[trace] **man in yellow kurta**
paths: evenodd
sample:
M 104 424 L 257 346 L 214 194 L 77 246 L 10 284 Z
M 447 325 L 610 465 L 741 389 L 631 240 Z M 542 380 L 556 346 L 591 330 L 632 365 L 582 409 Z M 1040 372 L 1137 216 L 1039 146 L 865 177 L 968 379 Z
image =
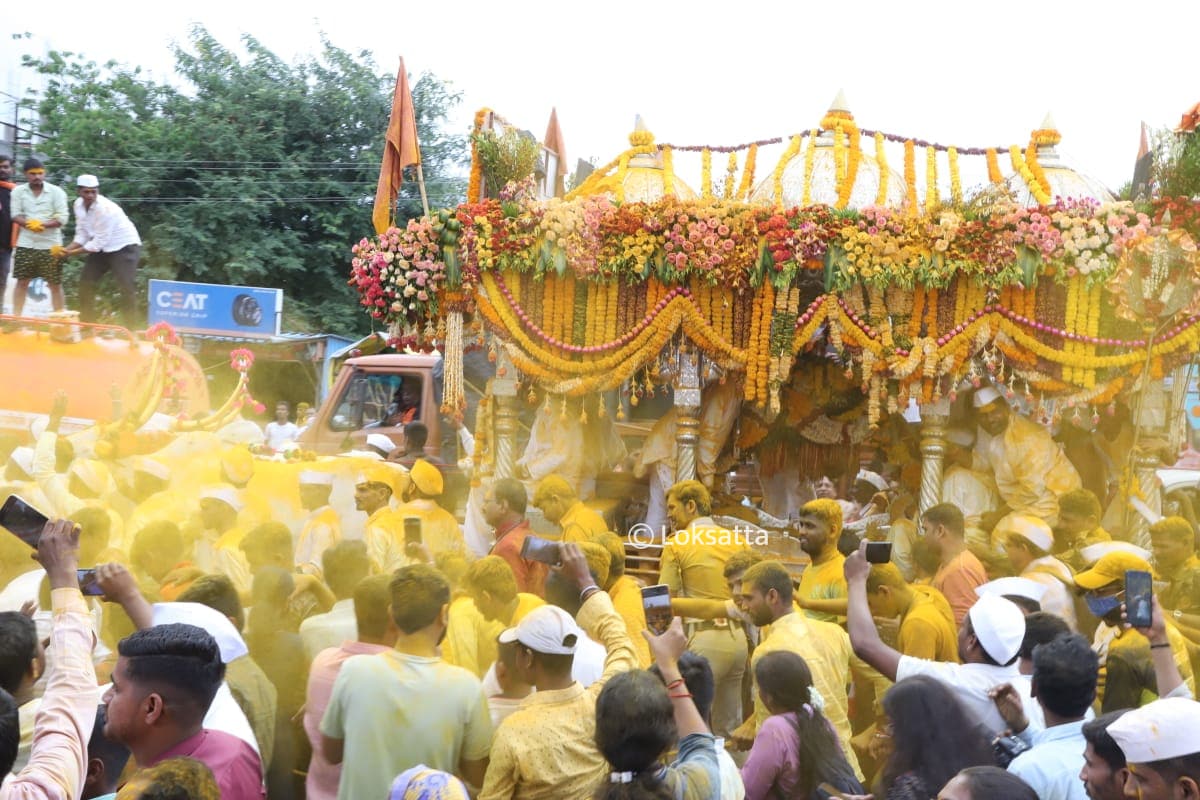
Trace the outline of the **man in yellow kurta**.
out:
M 516 579 L 506 561 L 498 556 L 487 556 L 469 564 L 462 582 L 465 597 L 451 605 L 446 637 L 442 644 L 444 661 L 470 670 L 482 679 L 497 656 L 497 636 L 506 628 L 517 624 L 533 609 L 546 603 L 538 596 L 517 591 Z
M 1079 474 L 1046 428 L 1014 412 L 995 388 L 985 385 L 974 393 L 973 402 L 979 426 L 991 437 L 980 453 L 982 460 L 992 472 L 998 493 L 1008 512 L 1035 517 L 1042 520 L 1052 527 L 1057 524 L 1059 511 L 1058 498 L 1082 486 Z M 999 550 L 1003 543 L 993 538 L 993 549 Z
M 844 556 L 838 551 L 837 546 L 843 523 L 842 510 L 837 500 L 819 498 L 808 502 L 801 509 L 797 525 L 797 533 L 803 550 L 811 559 L 811 563 L 802 573 L 798 588 L 797 603 L 810 618 L 830 622 L 843 623 L 845 619 L 847 587 L 843 572 Z
M 835 730 L 848 761 L 861 779 L 861 772 L 851 741 L 851 728 L 848 716 L 847 686 L 851 679 L 851 666 L 855 658 L 847 633 L 837 625 L 809 618 L 796 612 L 792 599 L 793 589 L 790 575 L 785 567 L 777 561 L 762 561 L 748 568 L 743 576 L 741 587 L 741 607 L 757 627 L 769 626 L 751 657 L 751 670 L 765 654 L 778 650 L 794 652 L 804 658 L 812 673 L 813 685 L 825 701 L 823 713 Z M 754 714 L 734 735 L 734 741 L 743 747 L 752 742 L 757 730 L 771 714 L 756 691 L 754 697 Z
M 333 473 L 313 470 L 304 470 L 298 476 L 301 505 L 308 512 L 296 540 L 295 556 L 296 568 L 304 573 L 323 578 L 323 566 L 322 557 L 324 552 L 342 540 L 340 518 L 329 502 L 333 486 Z
M 465 554 L 466 546 L 463 534 L 454 516 L 439 505 L 435 499 L 442 494 L 444 487 L 443 477 L 440 469 L 423 459 L 419 459 L 414 462 L 409 474 L 409 479 L 401 494 L 402 503 L 394 510 L 402 525 L 405 518 L 415 518 L 420 520 L 422 541 L 434 557 L 451 552 Z M 408 563 L 415 563 L 410 556 Z
M 392 491 L 392 474 L 390 469 L 383 464 L 361 475 L 356 482 L 355 493 L 356 509 L 367 514 L 363 538 L 376 569 L 381 572 L 390 572 L 408 563 L 408 557 L 405 552 L 403 526 L 402 520 L 390 506 Z
M 676 482 L 667 495 L 667 513 L 674 532 L 663 545 L 659 581 L 669 587 L 671 596 L 725 601 L 732 599 L 724 575 L 724 566 L 729 557 L 745 548 L 734 532 L 719 527 L 711 517 L 711 494 L 698 480 Z M 745 670 L 747 646 L 745 633 L 737 622 L 723 619 L 689 621 L 689 648 L 707 658 L 713 671 L 715 691 L 712 713 L 712 723 L 715 736 L 728 736 L 741 720 L 741 684 Z
M 628 634 L 638 655 L 639 664 L 643 668 L 648 668 L 651 663 L 651 656 L 648 644 L 642 633 L 647 627 L 640 585 L 631 577 L 625 575 L 625 564 L 626 556 L 623 541 L 615 533 L 607 532 L 598 538 L 598 543 L 608 551 L 610 558 L 608 579 L 604 588 L 609 594 L 615 608 L 625 621 Z
M 597 541 L 599 537 L 608 531 L 608 526 L 601 515 L 588 507 L 579 499 L 575 489 L 562 477 L 556 474 L 550 474 L 540 481 L 533 495 L 532 504 L 541 510 L 547 521 L 560 527 L 561 531 L 561 542 L 580 542 Z
M 248 600 L 252 578 L 249 566 L 240 548 L 241 543 L 248 530 L 239 524 L 239 512 L 243 509 L 237 492 L 232 486 L 220 485 L 204 489 L 200 495 L 200 510 L 201 538 L 196 542 L 195 557 L 196 565 L 206 572 L 220 572 L 228 577 L 243 600 Z

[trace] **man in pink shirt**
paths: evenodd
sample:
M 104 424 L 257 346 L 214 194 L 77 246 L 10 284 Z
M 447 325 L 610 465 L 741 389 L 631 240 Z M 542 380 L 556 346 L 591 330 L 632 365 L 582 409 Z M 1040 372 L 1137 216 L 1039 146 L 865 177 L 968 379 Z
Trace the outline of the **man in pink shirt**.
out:
M 203 728 L 202 721 L 223 680 L 225 669 L 217 642 L 207 631 L 193 625 L 167 624 L 137 631 L 118 644 L 118 659 L 112 675 L 112 685 L 104 697 L 107 719 L 104 736 L 129 748 L 139 768 L 149 767 L 171 757 L 186 756 L 206 764 L 217 779 L 223 800 L 262 800 L 265 796 L 261 758 L 248 743 L 228 733 Z
M 97 686 L 91 655 L 94 642 L 91 614 L 79 590 L 76 571 L 80 528 L 68 519 L 47 522 L 40 537 L 37 557 L 45 569 L 51 590 L 53 620 L 46 691 L 35 720 L 34 738 L 28 765 L 15 775 L 9 775 L 19 736 L 19 724 L 14 704 L 10 714 L 0 714 L 0 743 L 5 743 L 0 754 L 0 778 L 4 779 L 0 800 L 56 800 L 79 797 L 87 765 L 87 742 L 96 716 Z
M 939 552 L 940 566 L 933 579 L 933 587 L 943 594 L 953 610 L 957 626 L 961 626 L 965 617 L 978 598 L 974 590 L 989 581 L 985 568 L 975 555 L 968 549 L 965 539 L 965 525 L 963 513 L 958 507 L 950 503 L 942 503 L 925 510 L 920 519 L 925 538 Z
M 374 655 L 391 649 L 395 645 L 397 632 L 389 611 L 391 600 L 390 587 L 392 575 L 378 575 L 365 578 L 355 586 L 353 597 L 355 617 L 357 626 L 357 640 L 345 640 L 340 646 L 325 649 L 317 654 L 310 667 L 304 718 L 304 727 L 313 750 L 306 779 L 306 795 L 309 800 L 337 800 L 342 765 L 332 764 L 324 758 L 321 746 L 320 723 L 329 704 L 336 678 L 346 660 L 355 655 Z

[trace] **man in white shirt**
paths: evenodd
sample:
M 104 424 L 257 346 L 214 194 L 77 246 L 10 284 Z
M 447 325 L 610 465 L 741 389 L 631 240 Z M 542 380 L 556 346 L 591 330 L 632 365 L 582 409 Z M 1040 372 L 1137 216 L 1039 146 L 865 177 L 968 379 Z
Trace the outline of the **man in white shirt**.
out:
M 45 181 L 46 170 L 42 161 L 31 157 L 24 162 L 23 169 L 27 182 L 11 189 L 11 220 L 18 227 L 13 260 L 13 276 L 17 282 L 13 297 L 13 315 L 22 316 L 29 283 L 36 278 L 43 278 L 49 287 L 54 311 L 64 309 L 64 297 L 61 282 L 61 261 L 53 256 L 62 242 L 62 228 L 69 220 L 66 194 L 63 189 Z
M 278 401 L 275 411 L 276 419 L 266 424 L 264 431 L 267 446 L 277 452 L 282 450 L 284 445 L 295 440 L 299 434 L 299 428 L 289 420 L 290 407 L 287 401 Z
M 64 257 L 87 253 L 81 276 L 79 288 L 80 319 L 85 322 L 95 321 L 93 301 L 96 283 L 111 270 L 120 291 L 123 325 L 134 328 L 136 316 L 136 290 L 134 278 L 140 256 L 141 242 L 138 232 L 119 205 L 98 193 L 99 182 L 95 175 L 83 174 L 76 179 L 78 196 L 73 207 L 76 223 L 75 239 L 57 254 Z
M 344 641 L 356 639 L 358 634 L 354 601 L 355 587 L 370 574 L 371 565 L 365 544 L 361 541 L 343 541 L 325 551 L 322 556 L 324 576 L 327 584 L 337 600 L 329 612 L 312 616 L 302 622 L 298 631 L 310 660 L 323 650 L 341 645 Z

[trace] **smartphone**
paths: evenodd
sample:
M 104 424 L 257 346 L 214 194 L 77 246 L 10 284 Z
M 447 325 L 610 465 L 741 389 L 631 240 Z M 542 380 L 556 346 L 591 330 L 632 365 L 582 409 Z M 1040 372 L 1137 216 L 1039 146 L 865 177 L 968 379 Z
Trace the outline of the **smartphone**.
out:
M 405 517 L 403 521 L 405 541 L 406 546 L 412 544 L 422 544 L 422 523 L 420 518 L 416 517 Z
M 648 628 L 656 634 L 661 635 L 670 627 L 673 617 L 669 588 L 665 583 L 644 587 L 641 590 L 645 617 Z
M 77 569 L 77 578 L 81 593 L 86 596 L 103 596 L 104 592 L 98 583 L 95 568 Z
M 865 557 L 867 562 L 874 564 L 881 564 L 888 563 L 891 559 L 892 547 L 892 543 L 887 541 L 867 541 L 866 546 Z
M 522 544 L 520 555 L 523 559 L 536 561 L 550 565 L 556 565 L 561 563 L 561 547 L 559 542 L 552 541 L 533 535 L 527 535 Z
M 1134 628 L 1149 628 L 1152 620 L 1152 608 L 1153 586 L 1151 572 L 1136 570 L 1130 570 L 1125 572 L 1125 601 L 1127 622 Z
M 12 533 L 33 549 L 37 549 L 42 531 L 49 518 L 17 495 L 9 495 L 0 508 L 0 525 Z

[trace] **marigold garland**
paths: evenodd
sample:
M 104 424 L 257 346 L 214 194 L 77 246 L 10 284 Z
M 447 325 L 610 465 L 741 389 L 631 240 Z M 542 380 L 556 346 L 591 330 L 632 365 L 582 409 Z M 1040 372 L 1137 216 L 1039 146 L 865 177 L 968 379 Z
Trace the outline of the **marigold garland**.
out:
M 840 141 L 840 132 L 846 132 L 849 139 L 844 156 L 845 160 L 845 166 L 838 185 L 838 195 L 835 207 L 841 209 L 848 207 L 857 176 L 861 155 L 860 132 L 852 120 L 840 120 L 835 131 L 835 142 Z
M 749 147 L 743 169 L 741 180 L 738 186 L 736 194 L 736 198 L 740 200 L 744 200 L 749 197 L 753 184 L 755 172 L 758 147 L 757 142 Z
M 958 150 L 954 147 L 949 147 L 947 151 L 950 177 L 951 201 L 954 206 L 961 206 L 963 202 L 962 188 L 958 160 Z
M 875 159 L 878 166 L 879 186 L 876 198 L 876 205 L 882 207 L 887 204 L 887 192 L 890 177 L 884 144 L 885 140 L 884 135 L 878 131 L 874 133 L 875 147 Z
M 701 154 L 701 187 L 702 197 L 709 198 L 713 197 L 712 169 L 712 154 L 710 149 L 704 148 Z
M 1031 173 L 1047 198 L 1049 198 L 1052 188 L 1046 175 L 1039 162 L 1038 158 L 1039 154 L 1038 147 L 1031 141 L 1026 150 L 1025 159 Z
M 906 207 L 914 214 L 918 208 L 916 184 L 915 153 L 915 143 L 911 140 L 906 140 L 904 144 L 904 175 L 906 186 Z
M 727 166 L 723 189 L 723 199 L 728 200 L 732 200 L 734 196 L 734 191 L 736 183 L 737 171 L 737 157 L 736 152 L 730 152 L 727 162 Z
M 663 188 L 665 196 L 675 196 L 675 177 L 673 161 L 673 149 L 669 146 L 664 146 L 661 151 L 664 174 L 664 186 Z
M 467 203 L 479 203 L 482 199 L 482 163 L 478 155 L 478 151 L 474 136 L 471 136 L 471 167 L 467 195 Z M 487 108 L 481 108 L 476 113 L 474 119 L 473 132 L 477 134 L 481 131 L 487 116 L 492 111 Z
M 926 146 L 926 211 L 932 214 L 940 205 L 940 198 L 937 179 L 936 149 Z
M 804 164 L 804 170 L 802 192 L 802 205 L 806 206 L 812 203 L 812 183 L 816 144 L 818 132 L 816 129 L 812 129 L 809 134 Z
M 988 148 L 986 152 L 986 159 L 989 182 L 993 184 L 1003 183 L 1004 179 L 1000 170 L 996 148 Z
M 1027 162 L 1022 157 L 1019 145 L 1011 145 L 1010 150 L 1010 158 L 1014 171 L 1018 173 L 1039 205 L 1048 205 L 1050 201 L 1048 194 L 1044 191 L 1042 186 L 1035 176 Z

